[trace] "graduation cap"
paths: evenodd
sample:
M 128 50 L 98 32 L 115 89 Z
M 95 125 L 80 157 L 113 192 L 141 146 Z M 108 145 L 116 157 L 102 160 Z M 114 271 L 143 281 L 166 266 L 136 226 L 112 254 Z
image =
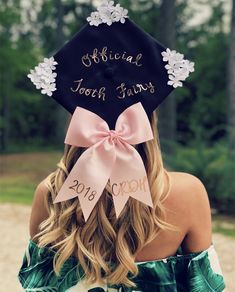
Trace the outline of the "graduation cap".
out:
M 128 143 L 128 151 L 133 154 L 129 158 L 125 157 L 126 161 L 137 155 L 129 144 L 137 144 L 153 138 L 150 127 L 149 120 L 150 115 L 171 92 L 175 88 L 183 85 L 183 81 L 194 71 L 194 63 L 184 59 L 184 55 L 165 47 L 128 18 L 128 11 L 112 1 L 103 1 L 96 11 L 87 18 L 87 24 L 52 57 L 46 58 L 33 69 L 28 76 L 35 85 L 42 93 L 52 97 L 68 111 L 73 115 L 64 143 L 79 146 L 89 147 L 88 151 L 105 137 L 109 137 L 109 142 L 114 144 L 124 151 L 122 143 Z M 125 166 L 120 160 L 121 154 L 117 157 L 108 161 L 109 171 L 104 163 L 109 147 L 103 145 L 107 151 L 102 150 L 98 155 L 91 154 L 82 165 L 82 156 L 77 162 L 80 168 L 74 166 L 70 174 L 69 184 L 66 180 L 57 197 L 57 202 L 78 196 L 82 206 L 85 218 L 87 219 L 107 182 L 113 176 L 112 182 L 116 189 L 123 182 L 119 175 L 114 175 L 112 169 L 118 164 L 112 160 L 120 162 L 115 172 L 120 174 Z M 135 181 L 131 184 L 133 173 L 138 173 L 138 167 L 134 166 L 126 177 L 126 187 L 122 192 L 129 195 L 116 195 L 113 187 L 113 197 L 117 216 L 119 215 L 129 197 L 138 192 L 138 199 L 152 206 L 150 197 L 143 199 L 143 181 L 140 182 L 142 189 Z M 95 157 L 97 164 L 106 176 L 101 188 L 95 184 L 91 185 L 91 181 L 102 180 L 97 173 L 92 172 L 92 168 L 95 164 L 91 157 Z M 128 135 L 138 132 L 136 139 L 129 139 L 126 132 L 121 134 L 124 126 L 129 130 Z M 93 191 L 94 199 L 83 198 L 82 194 L 89 189 L 88 193 Z M 83 170 L 83 174 L 77 179 L 79 170 Z M 90 203 L 89 210 L 84 211 Z M 146 177 L 143 175 L 135 180 Z M 78 138 L 71 140 L 71 136 Z M 145 192 L 149 192 L 148 185 Z M 91 177 L 87 180 L 87 176 Z

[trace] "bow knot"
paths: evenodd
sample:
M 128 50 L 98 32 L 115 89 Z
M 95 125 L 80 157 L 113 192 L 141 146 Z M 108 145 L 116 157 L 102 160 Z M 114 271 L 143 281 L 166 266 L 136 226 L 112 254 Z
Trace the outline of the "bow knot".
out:
M 61 202 L 75 197 L 79 198 L 84 217 L 86 222 L 103 191 L 109 179 L 110 181 L 114 205 L 117 219 L 130 196 L 152 207 L 153 205 L 144 165 L 141 157 L 138 152 L 131 144 L 138 144 L 153 139 L 152 129 L 147 116 L 140 102 L 131 106 L 121 113 L 117 120 L 114 130 L 110 130 L 108 124 L 100 117 L 94 113 L 83 108 L 77 107 L 72 117 L 65 139 L 66 144 L 82 147 L 89 147 L 79 158 L 73 167 L 57 195 L 53 203 Z M 123 143 L 116 143 L 121 140 Z
M 120 137 L 118 133 L 114 130 L 110 130 L 109 133 L 108 133 L 111 140 L 112 141 L 115 143 L 117 139 L 121 138 Z

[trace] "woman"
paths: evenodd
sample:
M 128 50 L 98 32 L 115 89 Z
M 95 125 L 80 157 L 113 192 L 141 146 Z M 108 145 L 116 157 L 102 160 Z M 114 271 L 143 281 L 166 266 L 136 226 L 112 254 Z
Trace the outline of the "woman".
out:
M 211 212 L 207 192 L 202 182 L 196 177 L 188 173 L 167 171 L 163 164 L 157 129 L 157 115 L 155 110 L 151 119 L 151 123 L 154 139 L 135 146 L 144 162 L 151 191 L 154 209 L 130 197 L 120 216 L 116 220 L 109 182 L 89 218 L 85 223 L 78 197 L 58 204 L 52 203 L 58 192 L 73 166 L 85 149 L 77 147 L 66 145 L 63 156 L 58 164 L 58 168 L 37 186 L 35 193 L 30 220 L 30 241 L 18 276 L 23 288 L 31 292 L 35 288 L 40 288 L 44 291 L 212 291 L 223 291 L 225 286 L 218 260 L 212 241 L 211 224 Z M 55 255 L 59 255 L 53 270 L 53 261 Z M 87 286 L 85 280 L 89 280 Z
M 73 115 L 66 137 L 64 154 L 56 170 L 38 185 L 35 193 L 30 222 L 30 240 L 18 276 L 23 288 L 27 291 L 144 291 L 198 291 L 221 291 L 225 287 L 216 252 L 212 243 L 210 208 L 206 189 L 199 179 L 190 174 L 167 171 L 163 165 L 158 137 L 156 107 L 194 71 L 194 63 L 184 59 L 183 55 L 163 46 L 129 19 L 126 10 L 118 4 L 114 7 L 114 2 L 105 0 L 87 19 L 88 23 L 50 59 L 46 58 L 28 76 L 34 84 L 42 93 L 52 97 Z

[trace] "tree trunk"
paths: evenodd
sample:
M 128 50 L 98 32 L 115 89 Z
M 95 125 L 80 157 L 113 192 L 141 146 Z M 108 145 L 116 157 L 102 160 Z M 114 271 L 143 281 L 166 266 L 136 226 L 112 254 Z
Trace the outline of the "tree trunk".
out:
M 8 79 L 6 75 L 9 73 L 5 72 L 0 75 L 1 94 L 2 101 L 1 118 L 1 130 L 0 128 L 1 143 L 0 150 L 3 152 L 7 151 L 7 149 L 9 145 L 9 129 L 10 125 L 9 114 L 9 83 Z
M 176 105 L 174 93 L 171 93 L 162 103 L 159 107 L 159 135 L 164 148 L 164 151 L 168 153 L 173 153 L 174 148 L 172 142 L 175 142 L 176 138 Z M 159 23 L 157 31 L 158 31 L 157 39 L 163 44 L 171 49 L 175 49 L 176 43 L 176 30 L 175 26 L 176 20 L 176 15 L 175 0 L 162 0 L 162 3 L 160 7 L 160 14 Z
M 235 151 L 235 0 L 233 0 L 231 23 L 230 45 L 229 61 L 228 66 L 229 75 L 228 86 L 228 116 L 227 114 L 228 122 L 228 135 L 230 147 L 232 151 Z
M 67 111 L 62 106 L 58 104 L 56 108 L 57 123 L 56 128 L 55 138 L 56 140 L 56 144 L 61 145 L 61 142 L 63 146 L 66 130 L 66 126 L 69 115 Z M 56 46 L 58 50 L 63 45 L 65 41 L 65 37 L 63 29 L 63 23 L 64 9 L 63 5 L 62 0 L 56 0 L 55 3 L 56 14 L 57 24 L 57 35 Z

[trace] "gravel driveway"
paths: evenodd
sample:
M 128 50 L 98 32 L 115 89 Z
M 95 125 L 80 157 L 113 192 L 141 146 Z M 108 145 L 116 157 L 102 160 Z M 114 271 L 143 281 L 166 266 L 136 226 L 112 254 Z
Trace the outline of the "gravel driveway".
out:
M 1 279 L 0 292 L 22 292 L 23 290 L 20 285 L 17 278 L 17 274 L 20 267 L 25 249 L 28 243 L 29 235 L 28 229 L 30 210 L 30 206 L 26 206 L 15 204 L 0 204 L 0 228 L 1 232 L 0 249 L 0 275 Z M 213 234 L 213 242 L 218 254 L 227 287 L 226 292 L 235 292 L 235 239 L 219 234 Z

